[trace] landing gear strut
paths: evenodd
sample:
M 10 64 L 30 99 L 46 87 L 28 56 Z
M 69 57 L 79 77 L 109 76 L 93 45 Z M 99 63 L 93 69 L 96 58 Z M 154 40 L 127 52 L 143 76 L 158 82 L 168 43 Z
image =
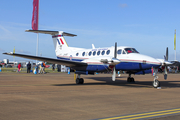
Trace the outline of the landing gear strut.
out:
M 78 74 L 78 77 L 76 79 L 76 84 L 83 84 L 84 83 L 84 79 L 82 78 L 80 78 L 80 74 Z
M 128 79 L 127 77 L 127 82 L 135 82 L 134 78 L 130 76 L 132 75 L 130 73 Z
M 154 88 L 160 87 L 160 82 L 158 80 L 158 76 L 157 75 L 158 69 L 153 69 L 153 74 L 154 78 L 153 85 Z

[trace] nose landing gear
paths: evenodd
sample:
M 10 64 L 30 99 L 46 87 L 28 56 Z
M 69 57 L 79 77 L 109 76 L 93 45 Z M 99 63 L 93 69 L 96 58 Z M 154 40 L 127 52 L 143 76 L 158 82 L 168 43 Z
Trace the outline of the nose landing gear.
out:
M 160 82 L 158 80 L 158 76 L 157 75 L 158 69 L 153 69 L 153 74 L 154 78 L 153 85 L 154 88 L 160 87 Z

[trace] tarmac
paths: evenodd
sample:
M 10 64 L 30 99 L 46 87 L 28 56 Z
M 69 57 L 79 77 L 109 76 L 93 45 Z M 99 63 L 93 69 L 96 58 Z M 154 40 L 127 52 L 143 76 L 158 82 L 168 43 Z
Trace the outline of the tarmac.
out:
M 84 80 L 84 85 L 75 85 L 74 74 L 60 73 L 35 74 L 19 73 L 6 73 L 0 72 L 0 119 L 3 120 L 52 120 L 91 120 L 104 119 L 108 120 L 121 119 L 152 119 L 161 120 L 180 119 L 180 74 L 168 74 L 168 79 L 166 80 L 163 79 L 163 74 L 159 74 L 159 80 L 161 85 L 160 89 L 153 88 L 152 84 L 153 78 L 152 74 L 142 75 L 131 75 L 135 78 L 135 83 L 127 83 L 127 75 L 123 74 L 119 77 L 117 77 L 115 82 L 111 81 L 111 74 L 82 75 L 81 76 Z

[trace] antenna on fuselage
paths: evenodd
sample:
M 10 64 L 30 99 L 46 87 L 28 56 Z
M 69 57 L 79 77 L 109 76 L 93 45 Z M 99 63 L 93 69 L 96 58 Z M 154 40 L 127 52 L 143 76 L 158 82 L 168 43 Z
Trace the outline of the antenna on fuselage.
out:
M 95 47 L 93 43 L 92 45 L 92 49 L 95 49 Z

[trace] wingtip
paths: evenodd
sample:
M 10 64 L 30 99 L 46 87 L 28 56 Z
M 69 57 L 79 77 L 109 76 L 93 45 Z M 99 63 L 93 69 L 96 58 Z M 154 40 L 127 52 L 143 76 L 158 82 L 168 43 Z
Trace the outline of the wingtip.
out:
M 9 52 L 8 54 L 7 52 L 2 54 L 7 54 L 8 55 L 13 54 L 13 52 Z
M 8 54 L 6 53 L 1 53 L 4 54 Z
M 25 30 L 25 32 L 29 32 L 33 30 L 30 29 L 26 29 L 28 30 Z

